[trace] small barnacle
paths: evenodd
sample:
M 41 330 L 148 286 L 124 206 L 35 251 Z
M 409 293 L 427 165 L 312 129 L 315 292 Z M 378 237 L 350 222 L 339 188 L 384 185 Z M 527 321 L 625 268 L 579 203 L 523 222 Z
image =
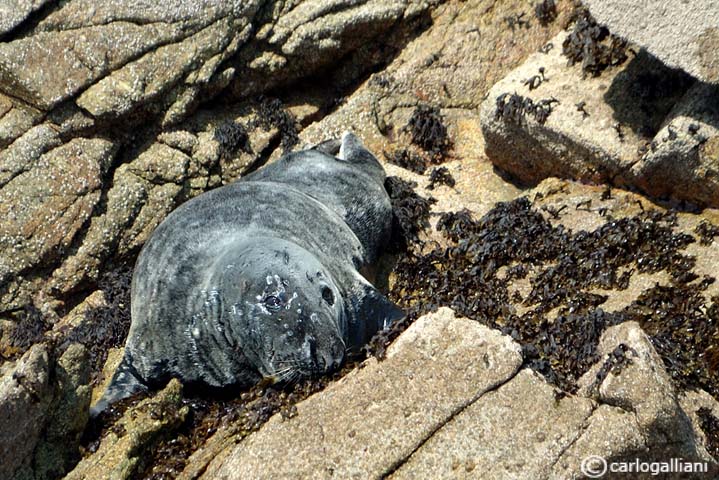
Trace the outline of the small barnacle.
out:
M 698 132 L 700 128 L 700 126 L 699 125 L 695 123 L 691 123 L 688 127 L 688 133 L 692 135 L 696 135 Z
M 670 125 L 667 128 L 667 136 L 662 140 L 667 141 L 672 141 L 677 139 L 677 134 L 674 128 Z

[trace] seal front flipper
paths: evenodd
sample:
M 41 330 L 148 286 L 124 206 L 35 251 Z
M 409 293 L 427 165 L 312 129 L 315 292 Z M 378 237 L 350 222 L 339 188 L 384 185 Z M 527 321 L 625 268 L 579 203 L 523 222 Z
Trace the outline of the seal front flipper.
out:
M 348 346 L 352 352 L 358 352 L 377 332 L 406 317 L 406 313 L 365 280 L 361 278 L 354 287 L 349 299 L 348 326 Z
M 141 381 L 135 369 L 132 365 L 132 361 L 130 356 L 127 352 L 115 372 L 109 385 L 98 402 L 90 408 L 90 416 L 94 418 L 104 411 L 107 407 L 116 402 L 131 396 L 137 393 L 147 391 L 147 387 Z

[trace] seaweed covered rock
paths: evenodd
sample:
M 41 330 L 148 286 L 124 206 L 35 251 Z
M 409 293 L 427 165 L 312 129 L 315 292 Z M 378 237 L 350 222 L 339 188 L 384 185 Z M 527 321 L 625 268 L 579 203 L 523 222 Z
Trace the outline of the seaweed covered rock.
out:
M 665 118 L 694 81 L 682 72 L 672 71 L 644 52 L 622 63 L 611 60 L 612 51 L 590 55 L 584 44 L 595 45 L 594 49 L 606 48 L 598 41 L 603 35 L 584 33 L 600 27 L 587 25 L 583 30 L 562 32 L 547 43 L 556 47 L 546 52 L 534 53 L 519 67 L 493 86 L 480 109 L 482 131 L 486 144 L 486 154 L 496 166 L 524 184 L 535 184 L 550 176 L 595 183 L 608 183 L 621 186 L 637 185 L 638 181 L 630 170 L 657 135 Z M 587 67 L 591 75 L 585 75 Z

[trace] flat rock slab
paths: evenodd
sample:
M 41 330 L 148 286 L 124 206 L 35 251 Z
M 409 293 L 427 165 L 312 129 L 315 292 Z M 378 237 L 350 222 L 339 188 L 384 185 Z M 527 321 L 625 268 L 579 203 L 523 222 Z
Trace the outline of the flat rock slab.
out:
M 607 26 L 611 32 L 640 45 L 668 65 L 681 68 L 704 82 L 719 83 L 719 0 L 667 0 L 663 1 L 615 0 L 585 0 L 584 3 L 598 22 Z
M 524 369 L 509 382 L 498 389 L 485 395 L 454 418 L 414 453 L 406 463 L 392 475 L 390 479 L 447 478 L 475 477 L 488 478 L 547 478 L 552 463 L 576 440 L 594 408 L 593 402 L 586 398 L 567 396 L 558 401 L 554 389 L 536 372 Z
M 203 479 L 252 478 L 379 478 L 392 471 L 409 457 L 422 443 L 460 411 L 488 391 L 496 388 L 512 378 L 522 363 L 519 347 L 508 337 L 468 319 L 456 318 L 451 310 L 444 308 L 420 318 L 389 348 L 387 358 L 380 362 L 373 359 L 321 393 L 297 404 L 297 415 L 287 421 L 277 414 L 257 432 L 217 457 L 204 474 Z

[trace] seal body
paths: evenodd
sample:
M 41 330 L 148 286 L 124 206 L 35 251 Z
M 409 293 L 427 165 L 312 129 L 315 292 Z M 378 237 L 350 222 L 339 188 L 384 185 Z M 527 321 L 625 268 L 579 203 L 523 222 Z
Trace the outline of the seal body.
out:
M 185 382 L 217 387 L 252 384 L 264 378 L 279 381 L 321 374 L 339 367 L 348 351 L 358 351 L 378 330 L 403 316 L 403 312 L 382 295 L 358 272 L 375 261 L 389 240 L 392 215 L 390 201 L 384 187 L 385 172 L 377 160 L 352 133 L 345 133 L 341 141 L 326 142 L 317 148 L 292 153 L 234 183 L 199 195 L 172 212 L 157 228 L 139 256 L 132 279 L 131 324 L 124 357 L 103 397 L 92 410 L 95 415 L 113 402 L 176 377 Z

